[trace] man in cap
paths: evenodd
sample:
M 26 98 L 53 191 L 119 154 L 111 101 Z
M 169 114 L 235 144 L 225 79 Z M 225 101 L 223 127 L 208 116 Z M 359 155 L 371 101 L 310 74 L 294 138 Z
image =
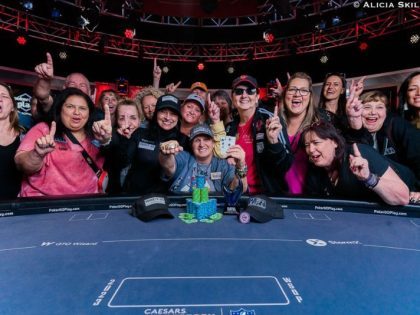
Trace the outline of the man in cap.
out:
M 208 89 L 205 83 L 201 82 L 198 81 L 193 83 L 190 88 L 191 93 L 196 94 L 199 96 L 204 100 L 206 100 L 206 96 L 208 92 Z
M 170 191 L 176 193 L 191 192 L 196 178 L 199 174 L 205 176 L 206 180 L 206 185 L 211 192 L 221 192 L 224 185 L 234 190 L 242 181 L 243 191 L 247 190 L 246 174 L 247 170 L 245 162 L 245 153 L 239 145 L 235 145 L 229 148 L 227 154 L 235 160 L 235 166 L 229 165 L 226 160 L 218 158 L 213 155 L 214 142 L 212 132 L 210 128 L 207 124 L 199 124 L 192 128 L 190 135 L 190 139 L 193 155 L 182 150 L 182 147 L 167 147 L 161 146 L 159 160 L 163 170 L 164 179 L 171 182 Z

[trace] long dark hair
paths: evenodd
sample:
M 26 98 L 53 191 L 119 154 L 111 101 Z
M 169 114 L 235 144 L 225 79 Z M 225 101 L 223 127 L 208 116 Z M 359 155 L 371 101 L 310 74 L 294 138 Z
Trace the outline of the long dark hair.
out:
M 344 88 L 344 93 L 340 93 L 339 99 L 338 102 L 337 112 L 335 114 L 340 117 L 344 115 L 345 115 L 346 97 L 346 92 L 347 84 L 345 76 L 343 73 L 333 72 L 332 73 L 328 73 L 325 78 L 321 89 L 320 98 L 318 105 L 319 108 L 324 109 L 325 109 L 326 105 L 325 106 L 326 99 L 324 95 L 324 89 L 326 85 L 327 79 L 331 77 L 332 76 L 336 76 L 340 78 L 342 85 L 343 90 Z
M 309 126 L 303 131 L 302 136 L 304 140 L 307 133 L 312 132 L 316 134 L 319 138 L 324 139 L 328 139 L 332 140 L 337 144 L 337 148 L 335 150 L 335 156 L 332 165 L 333 169 L 338 169 L 342 164 L 346 148 L 345 144 L 345 140 L 343 136 L 339 132 L 331 123 L 321 120 L 314 123 Z
M 76 88 L 65 88 L 55 99 L 53 105 L 49 113 L 49 123 L 55 120 L 57 128 L 56 135 L 62 137 L 67 129 L 64 125 L 61 119 L 61 113 L 63 106 L 67 99 L 71 96 L 79 96 L 83 98 L 86 102 L 88 106 L 89 110 L 89 116 L 87 122 L 83 128 L 88 138 L 93 136 L 92 128 L 94 120 L 94 116 L 95 106 L 93 102 L 89 96 L 80 90 Z
M 401 116 L 405 116 L 404 109 L 406 103 L 407 103 L 408 109 L 408 114 L 410 120 L 410 116 L 415 114 L 415 111 L 407 102 L 407 93 L 409 85 L 412 79 L 416 76 L 420 75 L 420 71 L 416 71 L 412 73 L 407 77 L 405 79 L 401 85 L 398 94 L 398 111 Z

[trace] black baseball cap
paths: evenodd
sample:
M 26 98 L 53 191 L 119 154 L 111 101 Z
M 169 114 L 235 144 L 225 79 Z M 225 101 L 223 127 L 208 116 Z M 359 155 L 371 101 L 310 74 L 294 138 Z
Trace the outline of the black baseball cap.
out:
M 273 200 L 266 196 L 262 195 L 257 195 L 249 198 L 247 207 L 244 211 L 248 212 L 250 216 L 253 220 L 257 222 L 264 223 L 269 221 L 273 219 L 280 219 L 284 218 L 283 208 Z
M 179 99 L 175 96 L 171 94 L 167 94 L 159 97 L 156 104 L 156 113 L 160 110 L 168 108 L 172 110 L 178 115 L 180 116 L 180 103 Z
M 160 194 L 149 194 L 144 196 L 143 196 L 138 199 L 133 206 L 132 211 L 132 215 L 136 217 L 145 222 L 150 221 L 158 217 L 173 218 L 175 217 L 169 212 L 168 207 L 169 204 L 167 196 Z
M 256 79 L 253 77 L 249 75 L 242 75 L 233 80 L 232 87 L 234 90 L 238 85 L 243 84 L 247 86 L 250 86 L 257 89 L 258 88 L 258 84 Z

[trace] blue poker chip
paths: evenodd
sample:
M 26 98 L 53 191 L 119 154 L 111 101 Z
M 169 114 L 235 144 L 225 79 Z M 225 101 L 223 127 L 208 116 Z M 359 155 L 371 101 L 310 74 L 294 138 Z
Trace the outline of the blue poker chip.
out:
M 251 218 L 250 214 L 248 212 L 244 211 L 239 214 L 239 221 L 244 224 L 248 224 L 250 222 Z

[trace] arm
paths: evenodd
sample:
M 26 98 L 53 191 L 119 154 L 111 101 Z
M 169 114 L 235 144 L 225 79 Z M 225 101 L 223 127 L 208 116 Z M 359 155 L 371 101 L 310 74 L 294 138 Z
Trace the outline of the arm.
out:
M 213 133 L 213 138 L 215 142 L 213 152 L 214 156 L 221 158 L 225 158 L 221 152 L 221 138 L 226 136 L 226 133 L 223 122 L 220 119 L 220 108 L 214 103 L 216 102 L 211 101 L 210 92 L 207 95 L 207 110 L 208 116 L 211 122 L 210 127 Z
M 229 148 L 227 152 L 228 156 L 234 159 L 235 163 L 235 175 L 229 186 L 230 189 L 233 190 L 239 185 L 239 181 L 241 181 L 243 186 L 243 192 L 246 192 L 248 190 L 247 177 L 247 167 L 245 157 L 245 152 L 240 145 L 234 145 Z
M 15 156 L 15 161 L 17 168 L 27 175 L 31 175 L 36 173 L 42 168 L 44 164 L 44 160 L 45 156 L 55 150 L 55 145 L 54 138 L 56 130 L 56 126 L 55 122 L 52 122 L 49 134 L 42 136 L 36 140 L 34 145 L 34 149 L 29 151 L 18 151 Z
M 182 146 L 179 146 L 177 142 L 173 140 L 163 143 L 161 143 L 160 147 L 159 158 L 159 162 L 163 170 L 165 177 L 170 178 L 175 174 L 176 170 L 176 164 L 175 155 L 183 150 Z
M 53 60 L 50 54 L 51 53 L 47 53 L 47 61 L 36 66 L 34 71 L 38 74 L 38 79 L 34 86 L 33 91 L 33 95 L 38 101 L 38 108 L 42 110 L 45 113 L 49 111 L 53 103 L 53 99 L 51 95 L 50 96 L 51 90 L 51 81 L 54 75 Z
M 157 65 L 157 58 L 154 58 L 153 75 L 153 86 L 154 88 L 159 89 L 160 80 L 162 72 L 161 68 Z

